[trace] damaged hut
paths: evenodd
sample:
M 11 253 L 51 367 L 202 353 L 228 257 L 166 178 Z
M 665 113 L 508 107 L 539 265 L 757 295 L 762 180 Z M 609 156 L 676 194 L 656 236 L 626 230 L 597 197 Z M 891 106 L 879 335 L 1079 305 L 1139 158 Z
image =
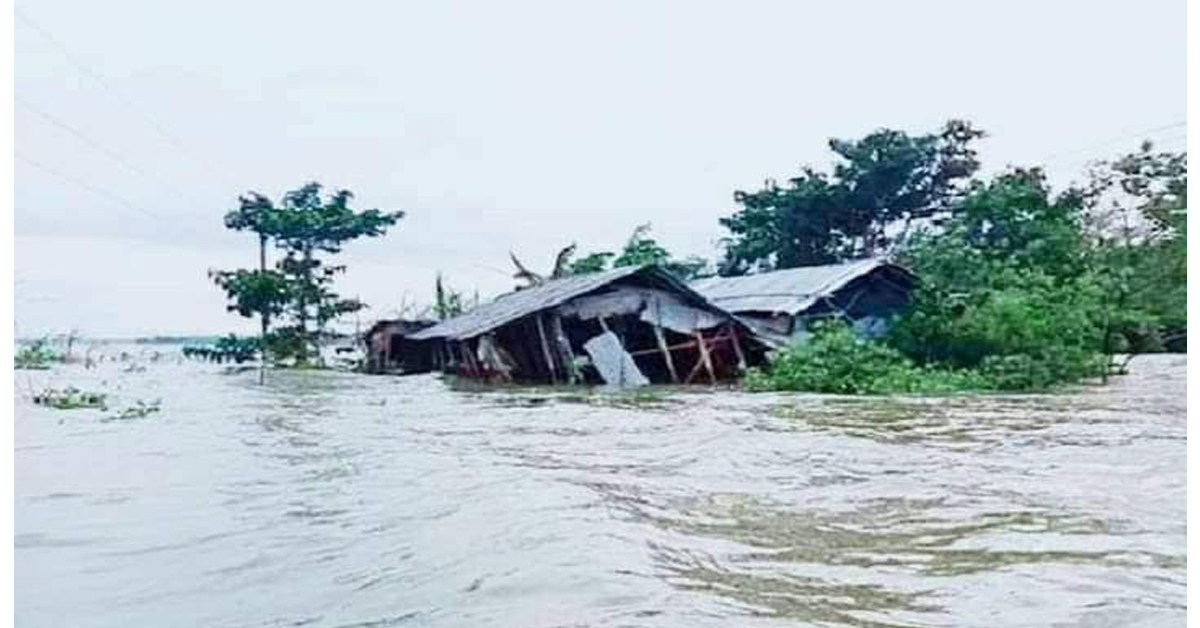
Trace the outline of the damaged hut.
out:
M 532 287 L 513 292 L 410 336 L 413 340 L 437 342 L 436 359 L 443 368 L 467 376 L 494 381 L 544 383 L 605 383 L 619 385 L 710 382 L 737 377 L 746 364 L 760 361 L 765 350 L 732 315 L 715 306 L 663 268 L 642 266 L 548 280 Z
M 434 343 L 430 341 L 415 340 L 410 336 L 417 332 L 435 325 L 437 321 L 425 320 L 381 320 L 372 325 L 363 336 L 366 352 L 365 371 L 369 373 L 417 373 L 428 372 L 434 369 Z
M 876 336 L 886 331 L 889 318 L 909 305 L 916 280 L 907 269 L 881 259 L 868 259 L 848 263 L 794 268 L 739 277 L 712 277 L 691 282 L 691 287 L 717 306 L 734 314 L 760 338 L 776 346 L 792 343 L 807 333 L 807 321 L 837 315 L 850 323 L 859 334 Z

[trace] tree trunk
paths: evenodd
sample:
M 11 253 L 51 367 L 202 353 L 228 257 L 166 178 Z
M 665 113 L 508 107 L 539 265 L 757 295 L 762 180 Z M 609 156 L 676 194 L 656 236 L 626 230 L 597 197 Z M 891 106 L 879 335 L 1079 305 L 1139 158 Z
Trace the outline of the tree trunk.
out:
M 266 339 L 269 329 L 269 312 L 264 309 L 260 314 L 260 359 L 259 382 L 260 386 L 265 383 L 265 366 L 267 359 Z M 266 249 L 267 235 L 259 233 L 260 252 L 260 272 L 265 276 L 266 266 Z

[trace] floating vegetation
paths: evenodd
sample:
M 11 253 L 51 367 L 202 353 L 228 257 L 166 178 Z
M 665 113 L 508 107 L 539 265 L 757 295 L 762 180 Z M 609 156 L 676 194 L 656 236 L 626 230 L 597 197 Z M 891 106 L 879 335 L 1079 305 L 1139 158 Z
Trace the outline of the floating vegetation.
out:
M 52 363 L 64 361 L 64 355 L 50 349 L 46 339 L 39 339 L 19 348 L 14 357 L 15 369 L 24 370 L 44 370 L 49 369 Z
M 184 357 L 195 358 L 217 363 L 234 362 L 238 364 L 253 360 L 259 351 L 260 343 L 257 338 L 249 337 L 239 337 L 233 334 L 229 334 L 210 345 L 185 345 L 182 350 Z
M 149 402 L 139 399 L 132 405 L 126 407 L 113 414 L 101 420 L 106 422 L 111 421 L 137 419 L 144 418 L 161 410 L 161 400 L 159 399 Z
M 83 391 L 74 387 L 67 387 L 62 389 L 47 388 L 40 392 L 33 395 L 33 400 L 35 404 L 61 410 L 82 409 L 106 409 L 106 395 L 102 393 Z

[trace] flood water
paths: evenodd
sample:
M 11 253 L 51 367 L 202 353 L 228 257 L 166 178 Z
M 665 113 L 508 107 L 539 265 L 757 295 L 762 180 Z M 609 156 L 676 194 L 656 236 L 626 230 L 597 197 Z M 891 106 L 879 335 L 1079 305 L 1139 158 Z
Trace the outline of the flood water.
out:
M 1143 356 L 1114 384 L 1051 395 L 886 399 L 747 394 L 703 388 L 632 394 L 456 389 L 435 376 L 375 377 L 323 372 L 274 372 L 258 387 L 256 373 L 177 361 L 171 358 L 16 372 L 15 598 L 17 626 L 345 627 L 438 626 L 1182 626 L 1186 611 L 1186 357 Z M 28 393 L 47 384 L 106 390 L 115 404 L 162 398 L 162 411 L 142 419 L 103 420 L 113 412 L 59 411 L 33 406 Z

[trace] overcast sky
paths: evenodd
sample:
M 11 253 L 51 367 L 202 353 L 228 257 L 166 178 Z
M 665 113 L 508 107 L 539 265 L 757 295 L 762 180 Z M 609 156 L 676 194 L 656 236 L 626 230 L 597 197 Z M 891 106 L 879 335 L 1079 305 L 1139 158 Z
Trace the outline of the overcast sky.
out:
M 980 148 L 988 172 L 1013 164 L 1044 164 L 1059 185 L 1078 177 L 1087 160 L 1134 148 L 1144 136 L 1181 151 L 1186 142 L 1186 2 L 729 2 L 713 8 L 692 2 L 287 2 L 210 0 L 206 2 L 18 0 L 16 28 L 16 319 L 20 336 L 76 329 L 99 336 L 254 329 L 252 324 L 224 312 L 222 295 L 206 279 L 207 268 L 255 265 L 255 241 L 224 229 L 220 218 L 247 189 L 276 196 L 309 180 L 353 190 L 359 207 L 406 210 L 409 215 L 384 239 L 348 245 L 343 290 L 371 304 L 362 320 L 391 314 L 404 301 L 428 302 L 438 269 L 457 287 L 491 296 L 511 288 L 509 249 L 532 266 L 548 267 L 557 248 L 576 241 L 582 250 L 617 248 L 637 223 L 652 222 L 655 236 L 675 254 L 715 256 L 719 217 L 736 209 L 731 193 L 795 173 L 802 164 L 828 166 L 827 137 L 857 137 L 882 126 L 927 133 L 951 117 L 967 117 L 992 135 Z

